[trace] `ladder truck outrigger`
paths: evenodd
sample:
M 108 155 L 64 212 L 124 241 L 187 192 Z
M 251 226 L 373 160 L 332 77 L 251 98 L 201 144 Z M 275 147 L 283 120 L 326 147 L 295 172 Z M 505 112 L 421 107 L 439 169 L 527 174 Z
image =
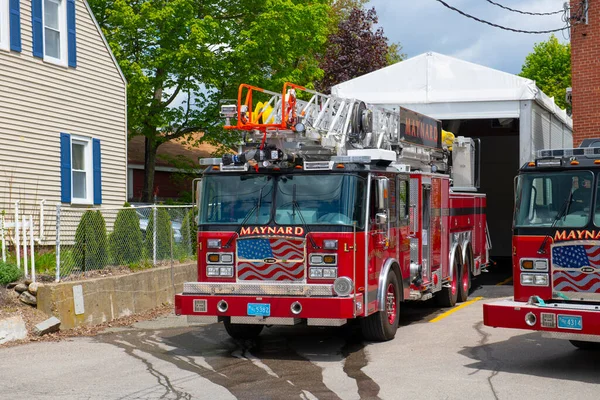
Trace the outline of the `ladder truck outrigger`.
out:
M 535 160 L 522 165 L 516 180 L 515 205 L 513 222 L 512 257 L 514 295 L 513 299 L 484 304 L 484 324 L 493 327 L 516 328 L 542 332 L 543 336 L 570 340 L 573 345 L 583 349 L 600 349 L 600 139 L 585 139 L 578 148 L 538 150 Z
M 225 128 L 237 131 L 241 137 L 239 153 L 199 160 L 206 168 L 193 187 L 198 207 L 198 281 L 184 283 L 183 292 L 174 296 L 177 315 L 187 315 L 190 322 L 223 322 L 230 337 L 251 338 L 259 335 L 265 325 L 340 326 L 355 320 L 368 340 L 392 340 L 397 330 L 401 303 L 436 298 L 443 307 L 467 300 L 472 277 L 480 274 L 488 264 L 489 240 L 485 218 L 486 196 L 476 192 L 477 168 L 476 141 L 442 132 L 441 122 L 400 107 L 387 109 L 356 100 L 327 95 L 287 82 L 280 93 L 241 84 L 236 105 L 222 105 L 220 114 L 227 120 Z

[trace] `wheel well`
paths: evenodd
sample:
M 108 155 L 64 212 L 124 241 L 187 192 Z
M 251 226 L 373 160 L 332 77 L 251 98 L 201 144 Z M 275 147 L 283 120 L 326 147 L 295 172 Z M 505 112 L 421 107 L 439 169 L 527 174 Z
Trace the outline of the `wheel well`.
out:
M 449 258 L 449 273 L 450 281 L 452 281 L 453 277 L 454 270 L 453 265 L 454 267 L 454 259 L 459 256 L 459 265 L 462 265 L 463 259 L 461 246 L 459 244 L 455 244 L 450 253 Z
M 382 283 L 387 277 L 387 273 L 392 270 L 396 276 L 399 285 L 399 289 L 400 301 L 404 301 L 404 295 L 403 290 L 404 290 L 401 272 L 398 262 L 394 259 L 395 260 L 387 260 L 390 262 L 385 264 L 380 273 L 379 286 L 377 290 L 377 308 L 379 311 L 383 311 L 384 302 L 383 301 L 386 289 Z
M 468 260 L 470 264 L 470 272 L 472 275 L 474 267 L 474 257 L 473 253 L 472 244 L 469 242 L 463 245 L 464 252 L 463 250 L 461 262 L 464 262 Z

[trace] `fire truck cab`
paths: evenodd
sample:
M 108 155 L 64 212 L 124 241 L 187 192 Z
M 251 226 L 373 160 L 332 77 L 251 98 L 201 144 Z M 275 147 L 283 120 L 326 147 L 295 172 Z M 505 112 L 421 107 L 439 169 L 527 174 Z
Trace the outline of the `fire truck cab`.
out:
M 513 229 L 513 261 L 514 299 L 484 304 L 484 322 L 487 326 L 524 329 L 544 332 L 544 336 L 570 340 L 577 348 L 600 349 L 600 182 L 600 139 L 586 139 L 579 148 L 569 149 L 539 150 L 535 161 L 524 164 L 517 177 Z
M 196 187 L 198 206 L 198 281 L 184 283 L 183 292 L 174 297 L 177 315 L 187 315 L 190 322 L 223 322 L 228 333 L 235 338 L 250 338 L 258 335 L 265 325 L 289 325 L 340 326 L 354 320 L 360 323 L 364 336 L 371 340 L 390 340 L 396 335 L 401 303 L 409 301 L 421 301 L 436 297 L 442 306 L 451 306 L 467 299 L 472 277 L 481 273 L 488 263 L 488 240 L 485 216 L 485 195 L 476 192 L 475 144 L 471 139 L 457 138 L 443 147 L 441 122 L 401 108 L 397 111 L 380 109 L 352 99 L 339 99 L 321 94 L 296 85 L 286 84 L 281 94 L 245 85 L 241 86 L 237 105 L 223 108 L 225 118 L 236 118 L 238 123 L 226 127 L 243 133 L 239 153 L 200 161 L 207 167 Z M 454 146 L 456 170 L 454 186 L 463 190 L 453 190 L 449 161 Z M 300 91 L 310 94 L 303 101 L 296 95 Z M 265 102 L 254 103 L 261 94 Z

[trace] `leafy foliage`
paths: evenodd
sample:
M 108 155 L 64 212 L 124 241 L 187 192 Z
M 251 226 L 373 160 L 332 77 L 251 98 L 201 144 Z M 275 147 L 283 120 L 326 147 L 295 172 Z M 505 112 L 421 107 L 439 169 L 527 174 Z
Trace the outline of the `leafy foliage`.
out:
M 0 284 L 5 285 L 17 281 L 22 277 L 23 273 L 16 265 L 0 261 Z
M 80 268 L 85 271 L 100 269 L 104 268 L 107 264 L 108 260 L 107 245 L 107 236 L 105 220 L 100 211 L 95 211 L 89 210 L 84 213 L 76 230 L 75 239 L 75 245 L 73 251 L 73 259 L 75 266 Z
M 157 260 L 169 259 L 171 254 L 171 221 L 169 213 L 163 208 L 158 208 L 156 212 L 157 216 L 156 249 L 156 254 Z M 145 245 L 148 256 L 151 258 L 153 257 L 153 248 L 154 242 L 153 238 L 154 230 L 154 212 L 152 211 L 149 216 L 148 223 L 145 234 Z
M 188 211 L 183 219 L 181 228 L 181 232 L 183 239 L 184 244 L 191 243 L 192 254 L 196 254 L 197 246 L 197 235 L 198 227 L 195 219 L 197 211 L 197 208 L 193 208 L 189 211 Z
M 561 44 L 553 34 L 547 41 L 535 44 L 534 49 L 526 58 L 520 74 L 518 74 L 522 77 L 534 80 L 539 88 L 547 95 L 553 97 L 556 103 L 562 108 L 570 112 L 571 107 L 566 101 L 566 88 L 571 87 L 571 47 L 569 43 L 565 44 Z
M 374 26 L 379 21 L 374 7 L 368 10 L 353 8 L 348 17 L 340 22 L 337 31 L 329 36 L 329 44 L 320 67 L 324 70 L 324 77 L 318 85 L 321 91 L 328 91 L 330 87 L 344 81 L 360 76 L 387 66 L 391 62 L 395 62 L 403 58 L 399 51 L 399 44 L 392 45 L 390 49 L 386 38 L 381 27 L 374 31 Z
M 131 208 L 124 208 L 118 212 L 115 220 L 113 232 L 109 236 L 109 249 L 112 262 L 116 265 L 126 265 L 138 262 L 142 256 L 142 247 L 143 239 L 140 227 L 140 221 L 135 209 Z M 125 207 L 130 207 L 126 202 Z
M 225 147 L 236 138 L 223 133 L 221 120 L 218 115 L 219 101 L 225 98 L 235 98 L 237 87 L 244 82 L 279 90 L 284 81 L 311 82 L 323 76 L 316 57 L 322 53 L 328 34 L 329 0 L 215 0 L 210 2 L 198 0 L 88 0 L 128 82 L 128 129 L 130 136 L 145 135 L 145 175 L 142 201 L 151 201 L 157 148 L 164 142 L 183 137 L 191 138 L 190 133 L 201 131 L 206 133 L 202 139 Z

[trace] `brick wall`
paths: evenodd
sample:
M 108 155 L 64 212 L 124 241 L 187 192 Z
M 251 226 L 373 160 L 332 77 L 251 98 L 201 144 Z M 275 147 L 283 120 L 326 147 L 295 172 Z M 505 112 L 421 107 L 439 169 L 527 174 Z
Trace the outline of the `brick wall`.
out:
M 584 138 L 600 137 L 600 0 L 588 0 L 588 24 L 573 22 L 571 30 L 571 39 L 572 53 L 571 57 L 572 67 L 572 107 L 574 126 L 574 145 L 577 146 Z M 571 0 L 571 13 L 572 17 L 577 15 L 577 11 L 581 9 L 582 0 Z

